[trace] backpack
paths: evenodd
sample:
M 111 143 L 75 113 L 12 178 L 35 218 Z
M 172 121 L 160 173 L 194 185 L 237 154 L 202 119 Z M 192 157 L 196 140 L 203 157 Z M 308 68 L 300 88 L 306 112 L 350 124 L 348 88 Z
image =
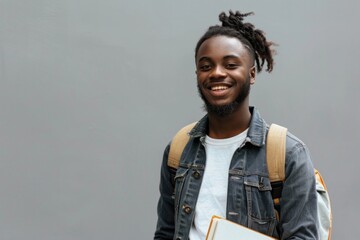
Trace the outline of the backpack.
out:
M 280 201 L 283 183 L 285 179 L 285 165 L 286 139 L 287 129 L 281 126 L 275 124 L 271 124 L 267 137 L 266 144 L 266 159 L 268 168 L 269 176 L 271 183 L 275 212 L 278 213 L 280 205 Z M 332 220 L 332 215 L 329 195 L 324 181 L 318 170 L 314 169 L 316 180 L 317 200 L 319 232 L 320 240 L 331 240 Z M 172 140 L 170 146 L 167 165 L 175 169 L 179 167 L 181 155 L 190 138 L 188 134 L 195 125 L 196 122 L 186 126 L 179 130 Z

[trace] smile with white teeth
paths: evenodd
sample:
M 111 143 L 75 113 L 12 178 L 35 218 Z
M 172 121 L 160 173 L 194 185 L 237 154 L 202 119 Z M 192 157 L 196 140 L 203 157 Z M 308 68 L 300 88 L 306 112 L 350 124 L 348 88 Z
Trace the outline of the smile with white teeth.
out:
M 212 87 L 211 88 L 212 91 L 217 91 L 229 89 L 228 88 L 227 86 L 214 86 Z

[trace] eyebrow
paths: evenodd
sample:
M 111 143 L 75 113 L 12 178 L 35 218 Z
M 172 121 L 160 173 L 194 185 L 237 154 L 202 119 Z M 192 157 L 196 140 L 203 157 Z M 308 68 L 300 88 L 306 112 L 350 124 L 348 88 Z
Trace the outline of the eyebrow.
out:
M 210 60 L 210 58 L 206 56 L 204 56 L 200 58 L 197 62 L 200 62 L 206 60 L 206 61 Z
M 224 60 L 234 58 L 239 58 L 239 56 L 235 55 L 227 55 L 223 57 Z M 205 56 L 201 57 L 198 61 L 199 62 L 206 60 L 208 61 L 212 59 L 211 58 L 207 56 Z

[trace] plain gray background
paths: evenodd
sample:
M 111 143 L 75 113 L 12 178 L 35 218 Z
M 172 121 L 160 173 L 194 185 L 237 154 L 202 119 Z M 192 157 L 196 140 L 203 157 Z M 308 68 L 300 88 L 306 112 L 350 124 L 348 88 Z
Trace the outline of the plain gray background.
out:
M 0 0 L 0 239 L 8 240 L 107 239 L 151 239 L 155 228 L 160 166 L 164 147 L 179 128 L 188 123 L 197 120 L 204 114 L 195 83 L 194 48 L 198 39 L 210 25 L 218 24 L 218 15 L 221 11 L 236 10 L 256 12 L 246 19 L 266 32 L 268 38 L 278 43 L 275 69 L 271 74 L 264 72 L 259 75 L 251 93 L 251 104 L 256 105 L 268 123 L 275 122 L 286 126 L 307 144 L 311 151 L 314 164 L 323 174 L 331 196 L 334 221 L 333 239 L 353 239 L 358 226 L 359 174 L 359 86 L 360 30 L 357 24 L 360 20 L 359 1 L 320 0 L 316 1 L 180 1 L 62 0 Z

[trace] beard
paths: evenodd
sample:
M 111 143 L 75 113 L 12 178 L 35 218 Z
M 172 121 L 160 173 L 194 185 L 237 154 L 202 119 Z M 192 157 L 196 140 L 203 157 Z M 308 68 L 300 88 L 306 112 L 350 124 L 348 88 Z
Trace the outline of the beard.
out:
M 234 101 L 228 104 L 222 105 L 214 105 L 209 102 L 205 97 L 201 90 L 200 86 L 197 83 L 198 91 L 200 96 L 204 102 L 203 109 L 207 112 L 211 114 L 213 114 L 219 117 L 225 117 L 236 111 L 238 108 L 248 96 L 250 92 L 250 78 L 249 76 L 241 87 L 241 90 L 238 95 Z

